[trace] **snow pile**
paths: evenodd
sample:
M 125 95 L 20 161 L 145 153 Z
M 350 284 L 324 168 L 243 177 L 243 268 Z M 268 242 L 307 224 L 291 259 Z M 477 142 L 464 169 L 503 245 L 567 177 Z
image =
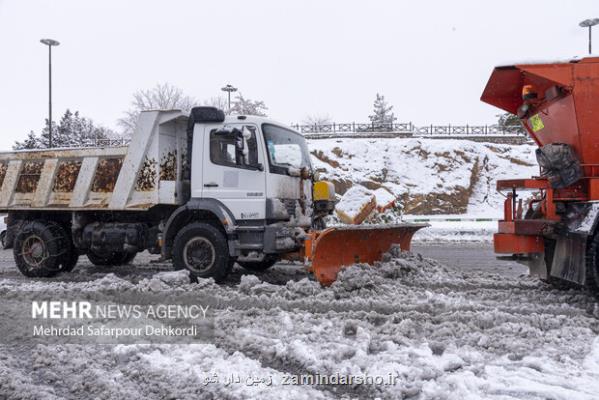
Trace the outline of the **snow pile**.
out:
M 539 173 L 534 153 L 535 147 L 528 145 L 511 145 L 480 143 L 464 140 L 412 139 L 394 138 L 390 139 L 321 139 L 308 141 L 314 166 L 321 178 L 333 182 L 338 193 L 343 195 L 351 186 L 360 185 L 372 190 L 385 188 L 394 196 L 405 214 L 429 215 L 434 214 L 464 214 L 496 217 L 501 216 L 503 197 L 495 191 L 495 183 L 498 179 L 530 177 Z
M 365 220 L 372 212 L 376 208 L 377 204 L 375 195 L 367 189 L 358 185 L 349 189 L 343 196 L 335 208 L 335 210 L 339 218 L 343 223 L 350 224 L 359 224 Z
M 375 195 L 377 205 L 377 209 L 379 212 L 383 212 L 394 207 L 396 201 L 396 197 L 388 190 L 383 187 L 381 187 L 373 191 L 374 197 Z

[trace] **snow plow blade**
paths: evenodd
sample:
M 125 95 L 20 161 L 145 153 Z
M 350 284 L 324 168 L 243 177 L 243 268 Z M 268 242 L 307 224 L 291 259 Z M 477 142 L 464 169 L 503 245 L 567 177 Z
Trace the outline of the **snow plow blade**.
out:
M 306 241 L 305 252 L 310 271 L 323 286 L 328 286 L 336 280 L 338 272 L 343 268 L 358 263 L 372 264 L 381 259 L 382 255 L 390 249 L 392 245 L 399 244 L 402 251 L 409 251 L 413 234 L 419 229 L 429 226 L 428 224 L 407 223 L 391 225 L 366 225 L 329 228 L 321 231 L 313 232 Z

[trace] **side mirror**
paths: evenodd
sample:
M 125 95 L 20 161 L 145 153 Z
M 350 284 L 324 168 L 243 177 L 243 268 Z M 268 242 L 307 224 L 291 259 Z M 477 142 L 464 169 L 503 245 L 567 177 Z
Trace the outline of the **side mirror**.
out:
M 264 167 L 262 163 L 258 163 L 254 165 L 255 168 L 260 171 L 264 171 Z
M 233 131 L 232 131 L 235 136 L 235 145 L 237 149 L 241 151 L 244 150 L 244 137 L 243 132 L 236 128 L 234 128 Z
M 291 166 L 287 168 L 287 174 L 290 176 L 297 177 L 301 177 L 302 173 L 301 169 Z

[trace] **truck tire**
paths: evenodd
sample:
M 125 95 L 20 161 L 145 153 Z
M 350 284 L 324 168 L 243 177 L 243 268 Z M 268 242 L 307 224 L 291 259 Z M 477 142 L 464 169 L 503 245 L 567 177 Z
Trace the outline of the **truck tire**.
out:
M 97 254 L 90 251 L 87 255 L 88 259 L 96 266 L 115 266 L 126 265 L 130 263 L 135 257 L 137 253 L 123 252 L 115 252 L 107 254 Z
M 189 270 L 191 275 L 192 279 L 203 278 L 212 278 L 217 282 L 222 282 L 228 275 L 233 265 L 233 263 L 229 256 L 229 252 L 227 239 L 224 233 L 220 230 L 212 225 L 204 223 L 192 223 L 179 231 L 174 240 L 173 251 L 172 255 L 174 268 L 178 270 L 185 269 Z
M 27 277 L 52 277 L 63 271 L 63 264 L 70 253 L 70 242 L 63 228 L 54 222 L 37 220 L 25 224 L 20 232 L 16 236 L 13 249 L 14 260 L 20 272 Z
M 268 269 L 274 265 L 278 261 L 278 257 L 274 256 L 267 256 L 261 261 L 253 262 L 255 261 L 238 261 L 237 263 L 244 268 L 250 271 L 263 271 Z

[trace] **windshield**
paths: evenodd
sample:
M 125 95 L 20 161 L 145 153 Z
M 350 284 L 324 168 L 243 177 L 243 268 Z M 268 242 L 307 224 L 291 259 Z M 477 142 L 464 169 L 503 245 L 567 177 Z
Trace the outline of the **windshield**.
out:
M 310 168 L 310 158 L 307 146 L 303 136 L 290 130 L 275 125 L 267 124 L 263 124 L 262 128 L 269 156 L 269 160 L 271 168 L 271 172 L 287 174 L 287 168 L 292 167 L 299 168 L 306 167 Z

